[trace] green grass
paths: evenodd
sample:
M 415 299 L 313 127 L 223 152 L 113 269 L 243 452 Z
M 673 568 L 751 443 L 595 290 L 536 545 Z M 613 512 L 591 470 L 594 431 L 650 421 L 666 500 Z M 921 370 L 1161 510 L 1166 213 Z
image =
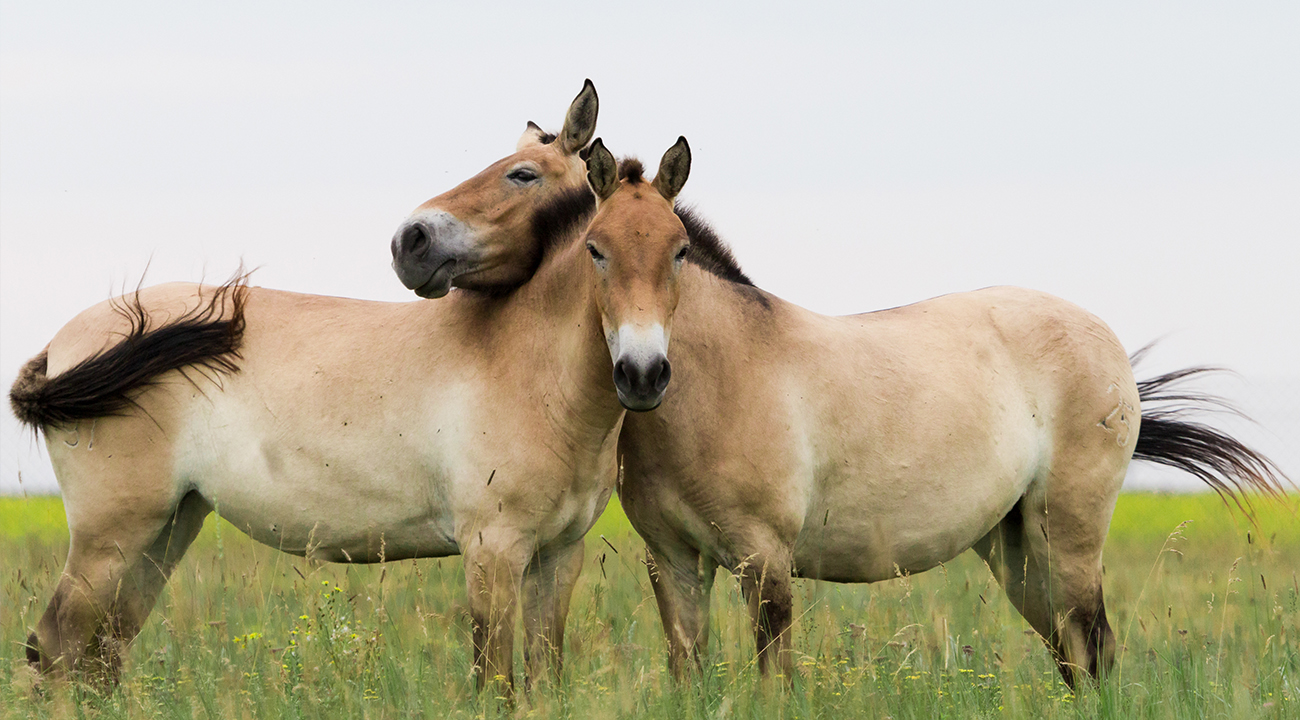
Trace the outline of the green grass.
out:
M 1071 694 L 1059 680 L 1047 652 L 972 553 L 922 575 L 868 587 L 798 581 L 794 645 L 798 672 L 791 685 L 758 679 L 748 621 L 736 581 L 722 575 L 715 591 L 711 651 L 702 677 L 685 687 L 670 681 L 658 615 L 645 573 L 641 544 L 614 503 L 588 537 L 587 565 L 571 611 L 563 679 L 521 700 L 516 715 L 539 717 L 833 718 L 842 717 L 1229 718 L 1300 717 L 1300 535 L 1294 495 L 1282 505 L 1257 501 L 1258 529 L 1223 507 L 1215 496 L 1122 495 L 1107 545 L 1105 588 L 1110 619 L 1122 646 L 1117 672 L 1100 687 Z M 35 697 L 20 645 L 44 608 L 67 551 L 67 530 L 57 498 L 0 499 L 0 717 L 173 718 L 495 717 L 501 703 L 471 691 L 463 576 L 458 558 L 366 566 L 316 565 L 253 543 L 229 525 L 210 519 L 130 652 L 121 687 L 104 699 L 65 683 Z

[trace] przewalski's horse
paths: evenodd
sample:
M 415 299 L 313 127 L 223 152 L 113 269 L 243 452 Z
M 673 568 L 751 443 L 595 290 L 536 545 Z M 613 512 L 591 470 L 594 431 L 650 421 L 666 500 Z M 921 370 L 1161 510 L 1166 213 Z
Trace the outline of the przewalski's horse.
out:
M 633 525 L 647 542 L 652 580 L 677 673 L 707 640 L 710 590 L 718 565 L 739 573 L 753 619 L 761 668 L 790 673 L 791 575 L 840 582 L 875 582 L 927 570 L 972 548 L 986 561 L 1013 604 L 1045 640 L 1071 686 L 1086 672 L 1097 677 L 1112 665 L 1115 650 L 1102 593 L 1102 552 L 1112 511 L 1132 456 L 1188 469 L 1225 495 L 1248 485 L 1267 492 L 1279 491 L 1281 475 L 1270 462 L 1241 443 L 1150 401 L 1190 399 L 1168 388 L 1183 372 L 1136 384 L 1125 350 L 1103 321 L 1072 304 L 1041 292 L 1003 287 L 945 296 L 903 307 L 844 318 L 821 316 L 744 285 L 694 272 L 685 276 L 674 344 L 674 389 L 657 412 L 627 417 L 620 440 L 625 472 L 619 496 Z
M 1187 416 L 1214 399 L 1177 390 L 1177 382 L 1205 371 L 1195 367 L 1136 384 L 1123 346 L 1101 320 L 1064 300 L 1020 288 L 991 288 L 863 315 L 826 318 L 754 288 L 717 235 L 690 210 L 677 209 L 691 237 L 674 340 L 673 383 L 657 411 L 627 415 L 620 438 L 624 475 L 619 497 L 652 558 L 650 574 L 670 648 L 671 667 L 682 675 L 707 642 L 710 592 L 719 565 L 740 575 L 754 621 L 761 668 L 790 671 L 791 575 L 842 582 L 876 582 L 926 570 L 972 548 L 986 560 L 1014 605 L 1048 644 L 1070 684 L 1082 673 L 1101 674 L 1112 663 L 1115 645 L 1102 600 L 1101 553 L 1112 510 L 1131 457 L 1189 470 L 1226 497 L 1250 488 L 1276 493 L 1284 477 L 1271 462 L 1236 440 Z
M 554 233 L 535 256 L 513 258 L 531 265 L 529 288 L 505 296 L 466 292 L 438 303 L 393 304 L 301 295 L 233 284 L 219 288 L 185 284 L 158 286 L 81 313 L 24 370 L 10 395 L 18 417 L 42 430 L 64 495 L 71 535 L 70 555 L 49 607 L 29 641 L 28 656 L 44 672 L 72 671 L 115 678 L 125 644 L 137 633 L 171 572 L 213 507 L 256 540 L 284 550 L 337 563 L 464 554 L 479 684 L 499 675 L 513 683 L 511 639 L 521 590 L 533 678 L 549 660 L 558 667 L 565 611 L 581 561 L 581 538 L 614 490 L 616 436 L 623 413 L 619 397 L 640 408 L 656 403 L 663 387 L 643 384 L 616 390 L 609 378 L 616 360 L 638 378 L 661 372 L 676 293 L 677 258 L 686 236 L 667 199 L 645 192 L 636 201 L 610 198 L 595 241 L 604 259 L 596 263 L 571 222 L 568 231 L 534 211 L 532 230 Z M 529 130 L 517 154 L 494 166 L 505 192 L 483 179 L 469 191 L 499 192 L 491 210 L 510 204 L 526 216 L 587 172 L 578 155 L 595 128 L 596 98 L 589 84 L 575 101 L 558 139 Z M 685 180 L 685 145 L 674 148 L 656 186 L 671 197 Z M 513 199 L 509 167 L 526 159 L 543 179 L 527 183 L 526 203 Z M 626 336 L 613 346 L 603 328 L 658 326 L 665 332 Z M 612 156 L 593 153 L 593 175 L 614 177 Z M 493 242 L 491 231 L 479 231 L 476 242 Z

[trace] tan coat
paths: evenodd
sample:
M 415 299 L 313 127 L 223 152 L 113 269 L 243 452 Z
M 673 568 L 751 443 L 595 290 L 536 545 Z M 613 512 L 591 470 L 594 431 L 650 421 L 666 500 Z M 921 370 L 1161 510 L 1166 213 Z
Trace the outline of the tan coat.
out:
M 708 596 L 715 566 L 740 572 L 755 609 L 762 661 L 787 648 L 791 606 L 789 575 L 845 582 L 872 582 L 926 570 L 974 547 L 991 560 L 1022 613 L 1069 658 L 1084 659 L 1101 597 L 1100 554 L 1113 505 L 1138 436 L 1140 415 L 1138 391 L 1124 350 L 1103 322 L 1074 306 L 1046 294 L 1014 288 L 997 288 L 942 297 L 898 309 L 845 317 L 825 317 L 697 270 L 685 279 L 672 355 L 676 378 L 659 410 L 627 417 L 620 443 L 625 473 L 619 497 L 656 562 L 655 587 L 677 666 L 707 638 Z M 1053 617 L 1072 608 L 1074 621 Z M 1019 576 L 1029 563 L 1028 587 Z

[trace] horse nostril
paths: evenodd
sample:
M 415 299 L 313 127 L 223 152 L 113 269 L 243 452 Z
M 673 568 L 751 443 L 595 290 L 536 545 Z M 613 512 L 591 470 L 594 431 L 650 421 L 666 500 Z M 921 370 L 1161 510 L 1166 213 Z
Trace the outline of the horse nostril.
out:
M 425 228 L 419 223 L 412 223 L 405 228 L 402 232 L 400 240 L 402 252 L 407 254 L 418 255 L 422 254 L 428 247 L 430 240 L 429 235 Z
M 661 358 L 658 364 L 657 373 L 652 369 L 651 375 L 653 376 L 652 384 L 656 393 L 663 393 L 668 385 L 671 377 L 671 366 L 669 361 L 665 358 Z
M 632 384 L 627 373 L 625 360 L 619 359 L 614 365 L 613 379 L 616 387 L 625 393 L 630 393 L 632 389 Z

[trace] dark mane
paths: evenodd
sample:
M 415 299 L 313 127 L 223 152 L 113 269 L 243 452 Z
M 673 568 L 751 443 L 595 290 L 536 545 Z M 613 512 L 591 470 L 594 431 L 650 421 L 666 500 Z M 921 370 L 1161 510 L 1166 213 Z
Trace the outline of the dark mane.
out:
M 554 249 L 573 237 L 585 227 L 595 210 L 595 196 L 585 184 L 580 187 L 574 188 L 562 193 L 534 211 L 531 221 L 531 228 L 538 251 L 532 270 L 527 274 L 530 278 L 546 256 Z
M 583 229 L 595 210 L 595 199 L 589 188 L 584 185 L 561 194 L 535 211 L 532 220 L 532 231 L 539 250 L 527 277 L 532 275 L 551 252 Z M 754 287 L 752 280 L 744 273 L 729 247 L 693 207 L 677 204 L 674 209 L 684 226 L 691 241 L 686 260 L 711 274 L 738 285 Z M 636 157 L 625 157 L 619 161 L 619 177 L 635 183 L 644 181 L 644 167 Z
M 674 209 L 684 226 L 691 241 L 691 245 L 686 257 L 687 261 L 716 276 L 740 285 L 754 287 L 752 280 L 744 273 L 731 250 L 711 226 L 690 206 L 677 204 Z M 627 156 L 619 160 L 618 177 L 634 184 L 644 182 L 644 166 L 637 157 Z
M 539 138 L 540 144 L 549 144 L 555 141 L 558 135 L 548 132 L 544 132 Z
M 752 280 L 744 273 L 731 250 L 707 222 L 699 216 L 693 207 L 677 204 L 674 209 L 684 226 L 691 241 L 686 260 L 702 269 L 721 278 L 740 285 L 754 287 Z
M 638 184 L 644 181 L 644 166 L 638 158 L 628 156 L 619 161 L 618 172 L 618 178 L 621 180 L 625 179 L 631 184 Z

